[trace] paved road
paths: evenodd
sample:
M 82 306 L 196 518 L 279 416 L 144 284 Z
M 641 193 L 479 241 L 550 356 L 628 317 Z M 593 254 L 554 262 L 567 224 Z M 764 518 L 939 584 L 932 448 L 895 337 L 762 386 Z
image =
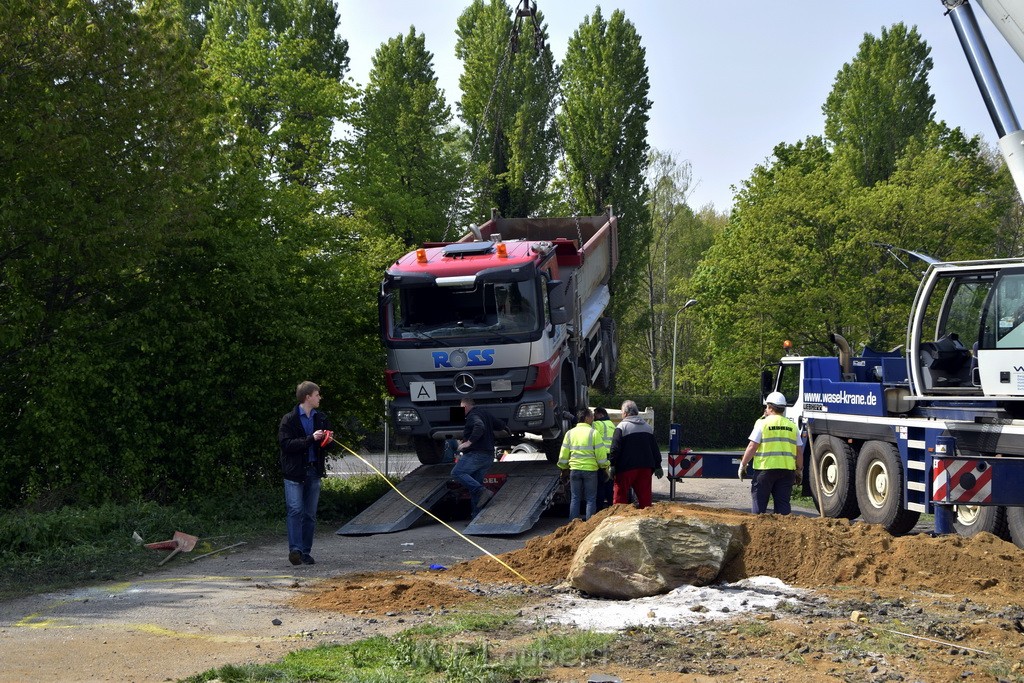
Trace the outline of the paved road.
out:
M 684 502 L 749 511 L 750 507 L 749 482 L 740 482 L 731 476 L 723 479 L 686 478 L 676 481 L 674 501 Z M 420 465 L 414 453 L 405 452 L 392 452 L 388 454 L 380 453 L 360 453 L 360 458 L 350 455 L 344 458 L 329 461 L 328 468 L 331 476 L 348 476 L 373 473 L 370 465 L 382 472 L 397 476 L 404 476 Z M 671 487 L 668 479 L 656 480 L 653 487 L 654 501 L 671 499 Z M 804 510 L 799 511 L 816 514 L 814 510 Z

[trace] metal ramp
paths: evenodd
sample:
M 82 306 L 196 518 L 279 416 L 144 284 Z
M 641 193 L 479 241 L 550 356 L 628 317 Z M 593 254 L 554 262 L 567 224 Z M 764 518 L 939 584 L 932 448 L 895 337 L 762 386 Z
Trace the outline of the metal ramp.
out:
M 422 465 L 411 472 L 397 485 L 397 489 L 417 505 L 411 503 L 392 489 L 335 532 L 339 535 L 365 535 L 394 532 L 409 528 L 424 513 L 416 505 L 429 509 L 449 492 L 448 483 L 451 479 L 452 464 Z
M 488 504 L 471 522 L 463 532 L 472 535 L 515 535 L 530 529 L 536 524 L 544 510 L 550 505 L 552 497 L 559 480 L 559 470 L 556 465 L 543 461 L 496 462 L 487 477 L 504 477 L 504 483 Z

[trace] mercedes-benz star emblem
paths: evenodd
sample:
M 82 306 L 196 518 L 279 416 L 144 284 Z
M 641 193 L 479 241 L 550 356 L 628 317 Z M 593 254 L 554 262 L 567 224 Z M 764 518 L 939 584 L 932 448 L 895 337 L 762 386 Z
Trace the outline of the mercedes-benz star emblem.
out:
M 475 379 L 470 373 L 460 373 L 454 377 L 454 387 L 459 393 L 466 394 L 472 392 L 475 388 Z

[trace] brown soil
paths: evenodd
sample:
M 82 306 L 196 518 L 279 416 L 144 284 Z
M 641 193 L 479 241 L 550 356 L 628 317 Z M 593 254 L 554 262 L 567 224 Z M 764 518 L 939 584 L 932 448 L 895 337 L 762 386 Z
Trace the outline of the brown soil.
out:
M 508 567 L 487 556 L 457 565 L 445 573 L 378 574 L 343 577 L 315 586 L 294 603 L 305 609 L 335 610 L 348 614 L 432 614 L 442 609 L 456 609 L 493 594 L 482 587 L 532 586 L 539 604 L 551 599 L 554 586 L 564 581 L 578 544 L 607 516 L 703 516 L 742 527 L 745 543 L 739 555 L 725 567 L 720 578 L 728 583 L 748 576 L 769 575 L 795 586 L 813 589 L 829 607 L 815 611 L 737 617 L 735 622 L 713 622 L 690 629 L 634 630 L 586 670 L 615 674 L 625 681 L 787 680 L 830 681 L 918 680 L 1024 681 L 1024 551 L 992 535 L 982 533 L 970 539 L 921 535 L 894 538 L 879 527 L 845 521 L 795 516 L 755 515 L 682 504 L 660 503 L 644 511 L 621 505 L 599 513 L 587 523 L 575 521 L 498 558 Z M 584 668 L 551 669 L 546 680 L 585 681 Z M 850 621 L 853 609 L 863 613 L 868 623 Z
M 498 632 L 465 634 L 464 639 L 486 639 L 490 652 L 512 656 L 538 637 L 570 630 L 545 620 L 578 596 L 563 583 L 579 543 L 607 516 L 704 516 L 742 527 L 744 549 L 722 572 L 723 581 L 764 574 L 810 590 L 807 597 L 771 611 L 747 612 L 687 626 L 629 629 L 582 661 L 549 666 L 541 680 L 584 683 L 594 673 L 612 674 L 623 681 L 659 683 L 813 681 L 969 681 L 1024 683 L 1024 551 L 987 533 L 968 539 L 919 535 L 897 538 L 869 525 L 797 516 L 764 516 L 676 503 L 660 503 L 644 511 L 618 505 L 587 522 L 567 523 L 498 558 L 508 567 L 487 556 L 456 564 L 456 560 L 473 554 L 441 546 L 451 535 L 436 533 L 428 526 L 391 536 L 319 541 L 316 566 L 292 568 L 277 543 L 264 547 L 250 546 L 120 584 L 85 587 L 62 594 L 34 596 L 0 605 L 0 638 L 4 643 L 0 681 L 169 680 L 230 663 L 273 662 L 295 649 L 394 634 L 419 624 L 440 623 L 454 613 L 499 611 L 523 616 Z M 441 559 L 452 567 L 447 571 L 404 571 L 399 565 L 429 565 Z

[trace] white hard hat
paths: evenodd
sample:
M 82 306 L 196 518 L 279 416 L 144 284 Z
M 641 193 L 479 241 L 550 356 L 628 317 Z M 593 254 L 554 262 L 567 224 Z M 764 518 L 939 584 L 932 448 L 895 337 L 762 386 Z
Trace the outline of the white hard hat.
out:
M 764 402 L 765 406 L 769 404 L 784 407 L 788 406 L 786 398 L 781 392 L 775 391 L 768 394 Z

